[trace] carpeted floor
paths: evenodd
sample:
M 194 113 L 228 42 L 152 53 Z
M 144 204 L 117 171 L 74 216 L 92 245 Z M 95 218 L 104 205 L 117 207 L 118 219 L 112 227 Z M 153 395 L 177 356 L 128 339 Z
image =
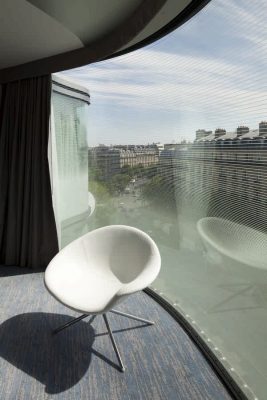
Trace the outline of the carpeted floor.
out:
M 118 309 L 156 321 L 154 326 L 147 326 L 120 316 L 109 313 L 109 319 L 127 371 L 123 373 L 118 371 L 116 358 L 104 325 L 103 317 L 99 316 L 90 324 L 90 317 L 55 336 L 51 335 L 51 330 L 78 315 L 61 305 L 49 295 L 43 285 L 43 273 L 25 273 L 24 269 L 0 267 L 0 380 L 0 400 L 41 400 L 45 399 L 84 400 L 157 400 L 161 399 L 172 400 L 223 400 L 231 398 L 204 358 L 181 328 L 161 307 L 145 294 L 141 293 L 131 296 Z

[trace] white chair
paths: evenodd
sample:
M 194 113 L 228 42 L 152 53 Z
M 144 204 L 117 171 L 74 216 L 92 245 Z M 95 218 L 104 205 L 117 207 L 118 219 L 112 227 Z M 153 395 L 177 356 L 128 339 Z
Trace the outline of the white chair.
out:
M 145 288 L 153 282 L 160 271 L 161 261 L 159 250 L 153 240 L 145 233 L 135 228 L 122 225 L 114 225 L 101 228 L 88 233 L 70 244 L 58 253 L 49 264 L 45 272 L 45 285 L 48 290 L 59 302 L 72 309 L 83 314 L 57 329 L 53 333 L 57 333 L 90 315 L 102 314 L 114 349 L 117 356 L 121 371 L 125 370 L 106 315 L 108 311 L 152 325 L 153 322 L 112 309 L 127 296 Z
M 197 228 L 200 235 L 210 264 L 216 268 L 217 264 L 224 272 L 225 281 L 218 285 L 219 288 L 230 290 L 230 296 L 219 303 L 212 306 L 209 312 L 226 311 L 226 304 L 232 301 L 237 297 L 246 293 L 250 298 L 255 296 L 256 302 L 261 307 L 266 307 L 266 302 L 265 298 L 266 294 L 267 264 L 267 234 L 263 232 L 245 225 L 237 223 L 233 221 L 217 217 L 207 217 L 200 219 L 197 223 Z M 236 282 L 236 278 L 240 278 L 240 282 Z M 236 311 L 236 304 L 234 303 L 234 308 Z M 246 310 L 247 301 L 244 306 Z M 254 301 L 252 307 L 255 308 Z M 226 283 L 229 279 L 230 283 Z M 227 310 L 232 310 L 231 307 Z
M 267 271 L 267 234 L 258 230 L 252 228 L 226 219 L 215 217 L 207 217 L 200 219 L 197 223 L 197 229 L 204 243 L 208 253 L 212 250 L 216 251 L 222 258 L 224 264 L 232 264 L 234 260 L 240 264 L 238 265 L 245 265 Z

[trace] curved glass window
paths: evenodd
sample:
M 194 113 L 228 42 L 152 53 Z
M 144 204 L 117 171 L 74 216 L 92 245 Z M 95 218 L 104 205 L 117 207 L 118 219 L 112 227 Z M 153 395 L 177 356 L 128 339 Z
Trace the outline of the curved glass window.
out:
M 213 0 L 199 13 L 180 28 L 154 44 L 123 56 L 64 73 L 84 83 L 90 91 L 89 124 L 88 133 L 89 191 L 95 202 L 94 212 L 88 217 L 88 230 L 111 224 L 133 225 L 147 232 L 158 244 L 162 257 L 162 270 L 154 286 L 162 295 L 167 297 L 199 332 L 249 398 L 267 399 L 267 354 L 266 339 L 267 317 L 267 124 L 267 4 L 265 0 Z

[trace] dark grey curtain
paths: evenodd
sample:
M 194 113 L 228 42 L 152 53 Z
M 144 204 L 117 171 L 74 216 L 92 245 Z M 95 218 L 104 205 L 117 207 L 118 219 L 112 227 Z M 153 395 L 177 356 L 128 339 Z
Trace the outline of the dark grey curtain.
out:
M 2 86 L 0 113 L 0 264 L 21 266 L 33 268 L 44 268 L 58 251 L 58 245 L 55 221 L 52 205 L 52 201 L 47 153 L 49 126 L 51 91 L 51 75 L 33 78 L 8 83 Z

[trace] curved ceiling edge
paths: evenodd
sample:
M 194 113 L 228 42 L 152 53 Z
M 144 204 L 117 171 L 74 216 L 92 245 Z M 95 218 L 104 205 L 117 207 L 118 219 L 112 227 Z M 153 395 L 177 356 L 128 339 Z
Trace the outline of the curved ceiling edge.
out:
M 190 19 L 196 14 L 204 8 L 211 0 L 192 0 L 178 15 L 167 24 L 163 27 L 153 34 L 144 39 L 137 43 L 113 54 L 105 58 L 107 59 L 111 59 L 131 52 L 137 50 L 150 44 L 156 41 L 170 33 L 182 25 Z
M 78 67 L 98 61 L 103 60 L 129 43 L 149 22 L 160 10 L 167 0 L 144 0 L 131 15 L 111 32 L 95 42 L 94 44 L 87 47 L 66 52 L 66 53 L 56 55 L 30 62 L 20 65 L 0 70 L 0 83 L 3 83 L 20 79 L 24 79 L 30 77 L 38 76 Z

